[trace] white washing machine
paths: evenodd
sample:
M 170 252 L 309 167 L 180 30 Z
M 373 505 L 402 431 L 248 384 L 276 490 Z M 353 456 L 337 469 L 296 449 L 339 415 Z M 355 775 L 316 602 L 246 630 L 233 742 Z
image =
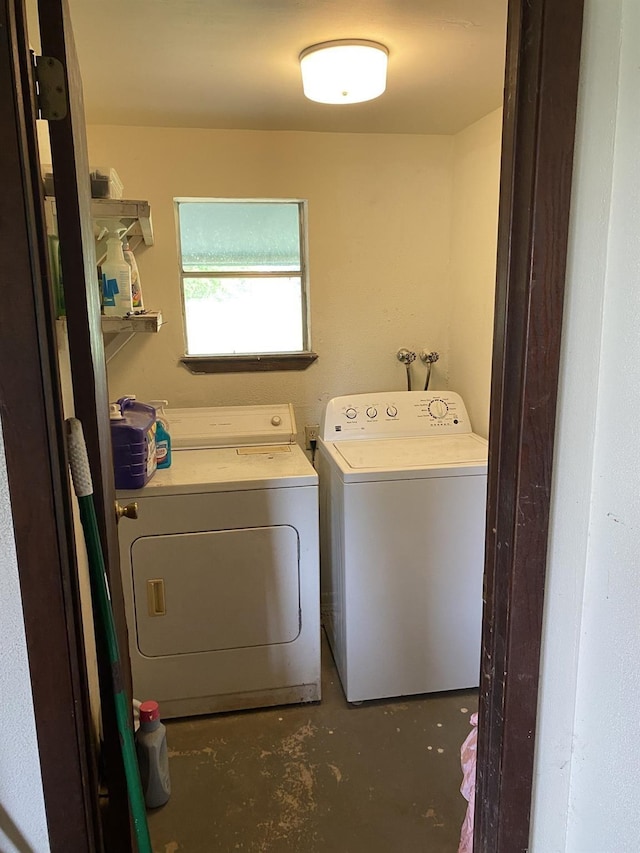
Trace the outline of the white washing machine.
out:
M 479 683 L 487 466 L 487 441 L 473 433 L 463 401 L 456 393 L 415 391 L 346 396 L 332 399 L 326 408 L 318 443 L 317 466 L 320 478 L 320 516 L 322 616 L 346 697 L 349 702 L 474 687 Z
M 138 519 L 122 519 L 119 525 L 120 553 L 135 697 L 158 699 L 164 718 L 320 700 L 320 650 L 317 474 L 298 445 L 292 406 L 286 405 L 166 410 L 172 436 L 173 456 L 171 468 L 159 470 L 143 489 L 117 491 L 119 504 L 138 502 Z

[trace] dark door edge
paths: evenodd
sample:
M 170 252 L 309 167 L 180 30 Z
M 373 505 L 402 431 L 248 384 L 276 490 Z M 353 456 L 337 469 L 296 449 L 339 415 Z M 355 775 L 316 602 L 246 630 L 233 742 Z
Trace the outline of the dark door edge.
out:
M 0 313 L 0 403 L 10 497 L 46 817 L 51 851 L 101 849 L 97 778 L 85 662 L 80 603 L 73 537 L 71 498 L 68 483 L 52 304 L 48 284 L 46 243 L 37 236 L 46 233 L 40 195 L 37 145 L 33 115 L 31 70 L 22 3 L 15 0 L 0 0 L 0 85 L 5 91 L 6 114 L 0 132 L 0 177 L 2 184 L 0 242 L 3 248 L 3 309 Z
M 528 850 L 543 610 L 556 407 L 582 25 L 583 1 L 510 0 L 509 4 L 492 382 L 485 583 L 474 847 L 476 853 L 516 853 Z

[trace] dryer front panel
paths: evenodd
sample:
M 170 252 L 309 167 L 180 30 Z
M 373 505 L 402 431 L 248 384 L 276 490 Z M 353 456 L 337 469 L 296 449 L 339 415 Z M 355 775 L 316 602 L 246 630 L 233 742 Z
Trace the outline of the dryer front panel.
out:
M 142 655 L 152 657 L 276 645 L 295 641 L 300 631 L 299 543 L 297 531 L 290 525 L 148 536 L 134 540 L 131 550 L 137 644 Z
M 126 519 L 119 525 L 120 555 L 135 697 L 159 700 L 164 718 L 319 700 L 320 696 L 320 650 L 318 540 L 318 487 L 306 486 L 158 496 L 147 488 L 138 491 L 138 519 Z

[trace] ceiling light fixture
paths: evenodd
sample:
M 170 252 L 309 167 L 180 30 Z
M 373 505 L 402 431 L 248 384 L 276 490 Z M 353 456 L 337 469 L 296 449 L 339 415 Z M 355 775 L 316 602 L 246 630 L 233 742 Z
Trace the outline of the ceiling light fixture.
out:
M 359 39 L 346 39 L 320 43 L 309 47 L 302 51 L 299 57 L 302 75 L 304 95 L 311 100 L 322 103 L 333 104 L 350 104 L 371 100 L 385 92 L 388 50 L 384 45 L 371 41 Z

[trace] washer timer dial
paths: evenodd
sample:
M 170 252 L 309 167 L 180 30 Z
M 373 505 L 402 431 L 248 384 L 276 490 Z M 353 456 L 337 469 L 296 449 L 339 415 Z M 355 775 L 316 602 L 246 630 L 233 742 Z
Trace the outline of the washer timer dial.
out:
M 448 406 L 444 400 L 436 398 L 431 401 L 428 406 L 429 415 L 436 419 L 441 419 L 447 416 L 448 410 Z

